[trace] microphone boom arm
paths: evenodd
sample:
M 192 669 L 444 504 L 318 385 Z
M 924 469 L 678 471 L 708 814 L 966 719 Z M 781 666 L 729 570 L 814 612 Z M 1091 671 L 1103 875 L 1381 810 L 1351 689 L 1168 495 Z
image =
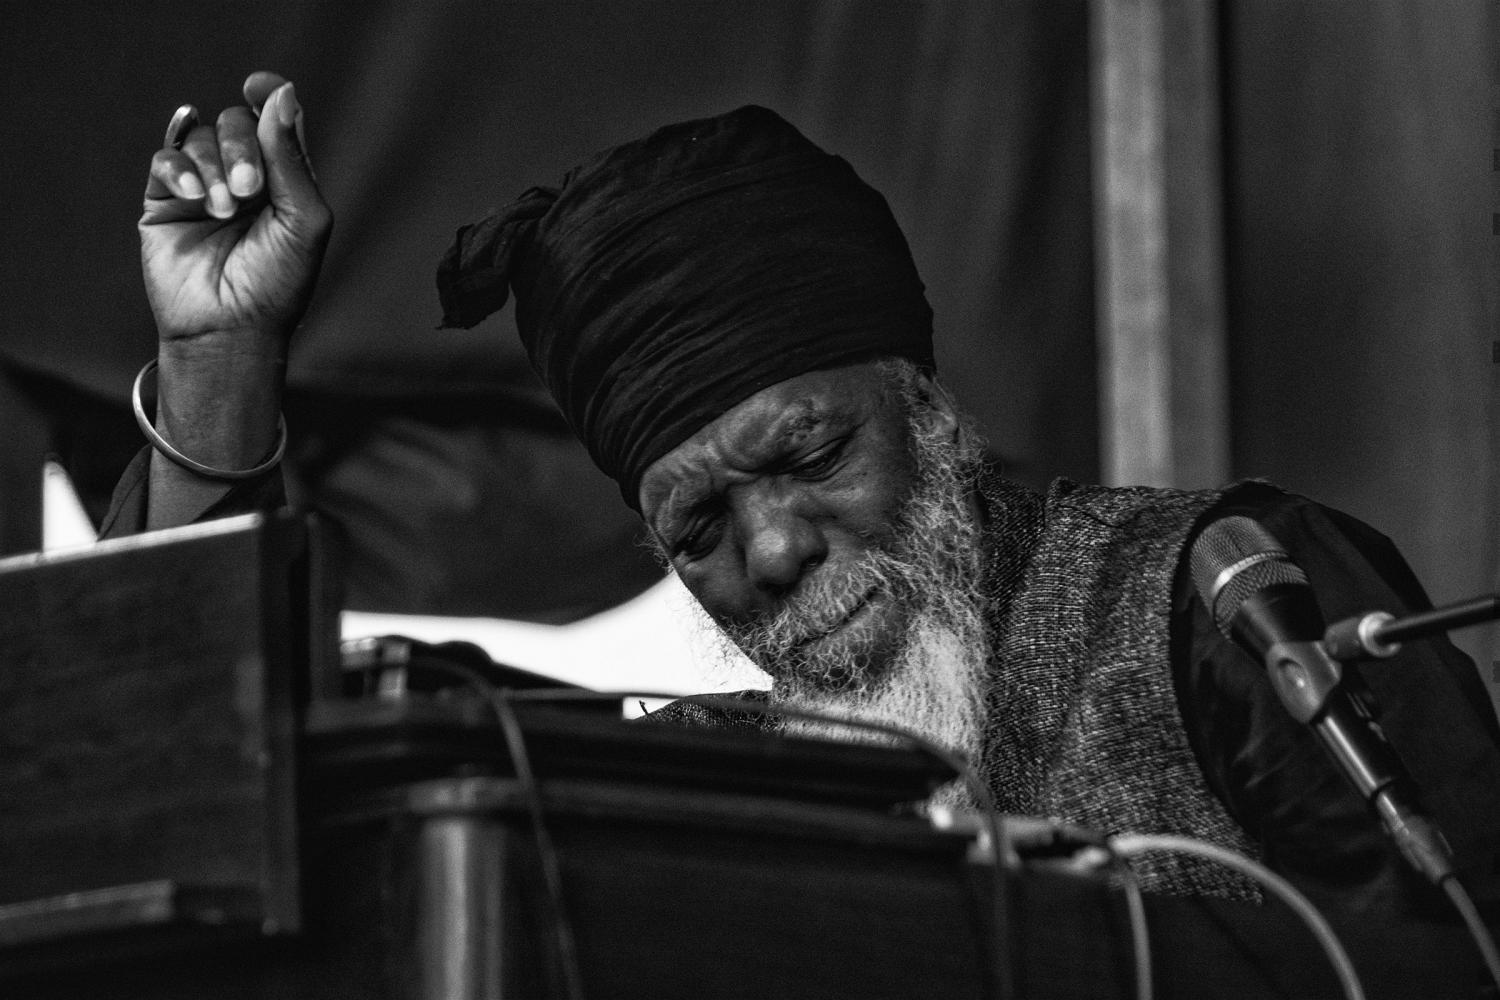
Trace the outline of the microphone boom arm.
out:
M 1374 612 L 1344 619 L 1328 627 L 1324 635 L 1324 643 L 1333 658 L 1346 662 L 1372 657 L 1383 658 L 1394 654 L 1402 642 L 1500 618 L 1500 593 L 1494 593 L 1398 618 L 1383 612 Z

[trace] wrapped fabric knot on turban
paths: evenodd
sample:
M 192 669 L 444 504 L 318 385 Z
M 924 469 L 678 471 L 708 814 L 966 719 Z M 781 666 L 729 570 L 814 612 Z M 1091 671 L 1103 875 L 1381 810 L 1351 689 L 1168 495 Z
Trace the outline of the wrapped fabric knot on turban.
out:
M 771 111 L 750 105 L 725 115 L 664 127 L 644 139 L 602 152 L 568 173 L 558 189 L 533 188 L 512 204 L 460 231 L 437 272 L 445 326 L 472 327 L 515 295 L 517 327 L 531 362 L 600 468 L 617 480 L 626 502 L 637 510 L 640 478 L 649 466 L 709 422 L 763 388 L 815 369 L 893 354 L 932 368 L 931 312 L 905 240 L 882 196 L 859 179 L 844 159 L 825 153 Z

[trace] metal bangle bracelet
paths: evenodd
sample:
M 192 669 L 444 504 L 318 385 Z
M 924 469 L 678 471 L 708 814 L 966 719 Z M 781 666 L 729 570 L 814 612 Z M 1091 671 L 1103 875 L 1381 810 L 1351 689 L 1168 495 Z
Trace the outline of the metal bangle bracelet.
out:
M 154 449 L 173 462 L 193 473 L 206 478 L 230 481 L 251 479 L 261 476 L 275 468 L 283 458 L 286 449 L 288 436 L 284 416 L 278 417 L 278 438 L 270 456 L 252 468 L 240 470 L 218 469 L 198 462 L 181 453 L 159 433 L 145 411 L 141 391 L 145 377 L 157 368 L 158 360 L 152 359 L 138 373 L 132 386 L 132 404 L 137 424 Z

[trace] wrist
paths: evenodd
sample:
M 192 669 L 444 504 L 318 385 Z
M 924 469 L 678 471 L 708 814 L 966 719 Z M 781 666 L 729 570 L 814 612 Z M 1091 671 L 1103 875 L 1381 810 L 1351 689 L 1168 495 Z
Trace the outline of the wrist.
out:
M 208 466 L 236 469 L 255 466 L 269 454 L 277 440 L 286 367 L 285 342 L 282 338 L 257 337 L 248 331 L 218 331 L 186 340 L 162 342 L 158 355 L 155 427 L 184 454 Z
M 276 366 L 284 367 L 287 359 L 289 336 L 277 330 L 251 326 L 205 330 L 189 334 L 162 336 L 158 343 L 158 362 L 164 370 L 181 369 L 209 373 L 219 369 L 231 370 L 254 370 Z

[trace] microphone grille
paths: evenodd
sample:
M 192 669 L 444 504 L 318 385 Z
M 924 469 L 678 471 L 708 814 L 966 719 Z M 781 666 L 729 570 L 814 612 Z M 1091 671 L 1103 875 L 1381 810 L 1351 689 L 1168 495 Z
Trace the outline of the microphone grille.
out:
M 1221 632 L 1228 636 L 1231 622 L 1240 606 L 1250 595 L 1270 586 L 1283 583 L 1307 584 L 1305 573 L 1293 563 L 1281 545 L 1269 531 L 1249 517 L 1235 515 L 1213 521 L 1204 528 L 1193 545 L 1190 555 L 1190 566 L 1196 588 Z

